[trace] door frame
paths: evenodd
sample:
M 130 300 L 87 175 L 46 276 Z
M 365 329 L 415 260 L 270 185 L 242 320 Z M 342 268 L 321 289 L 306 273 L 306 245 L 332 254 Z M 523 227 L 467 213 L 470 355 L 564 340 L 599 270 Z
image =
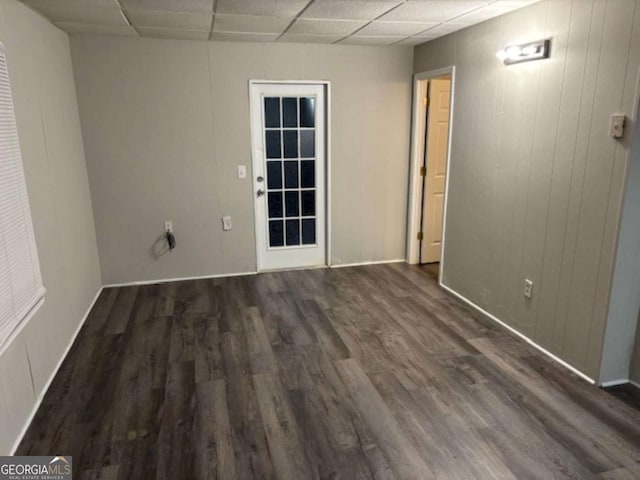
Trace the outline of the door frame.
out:
M 410 264 L 419 264 L 420 242 L 416 237 L 420 230 L 422 203 L 422 178 L 419 173 L 422 165 L 422 148 L 426 142 L 425 136 L 426 122 L 426 107 L 422 101 L 426 93 L 427 80 L 446 75 L 451 75 L 451 84 L 449 126 L 447 152 L 447 173 L 445 183 L 443 214 L 443 224 L 439 282 L 441 282 L 444 265 L 444 259 L 446 231 L 446 220 L 449 188 L 451 153 L 453 130 L 454 100 L 455 95 L 455 65 L 414 74 L 412 112 L 411 151 L 409 175 L 409 203 L 408 208 L 407 231 L 406 262 Z
M 251 91 L 253 86 L 262 84 L 291 85 L 314 85 L 323 87 L 325 96 L 325 210 L 325 267 L 332 267 L 331 244 L 331 149 L 331 82 L 328 80 L 272 80 L 250 79 L 248 83 L 249 117 L 250 130 L 252 127 L 252 116 Z M 257 206 L 253 197 L 254 193 L 253 182 L 254 178 L 253 167 L 254 160 L 253 156 L 254 154 L 252 146 L 251 151 L 251 191 L 253 207 L 254 241 L 256 258 L 256 264 L 255 271 L 259 273 L 273 270 L 258 269 L 260 250 L 257 243 L 257 214 L 256 210 Z M 254 135 L 250 131 L 250 138 Z

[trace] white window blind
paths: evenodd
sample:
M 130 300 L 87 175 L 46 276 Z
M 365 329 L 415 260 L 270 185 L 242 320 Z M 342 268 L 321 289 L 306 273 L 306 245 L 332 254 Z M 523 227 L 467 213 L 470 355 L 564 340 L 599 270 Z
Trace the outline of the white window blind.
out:
M 42 281 L 26 187 L 12 98 L 4 46 L 0 45 L 0 352 L 6 347 L 34 307 L 40 302 L 45 292 Z

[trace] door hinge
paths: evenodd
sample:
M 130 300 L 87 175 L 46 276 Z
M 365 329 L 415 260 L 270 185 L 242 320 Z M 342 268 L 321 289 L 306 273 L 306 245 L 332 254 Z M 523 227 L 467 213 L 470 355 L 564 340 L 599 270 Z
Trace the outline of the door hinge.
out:
M 430 98 L 428 97 L 424 97 L 423 100 L 423 104 L 425 107 L 429 107 L 430 103 Z
M 426 166 L 422 166 L 420 169 L 420 175 L 421 177 L 425 177 L 426 176 L 426 172 L 427 172 Z
M 418 232 L 417 235 L 417 239 L 419 240 L 423 240 L 423 232 Z

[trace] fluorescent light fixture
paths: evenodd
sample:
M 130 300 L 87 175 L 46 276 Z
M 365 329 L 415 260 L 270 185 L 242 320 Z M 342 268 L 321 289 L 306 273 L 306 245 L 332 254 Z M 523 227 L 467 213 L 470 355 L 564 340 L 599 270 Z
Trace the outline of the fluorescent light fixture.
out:
M 549 57 L 550 45 L 550 39 L 546 39 L 519 45 L 515 45 L 509 46 L 498 52 L 497 53 L 497 57 L 506 65 L 547 58 Z

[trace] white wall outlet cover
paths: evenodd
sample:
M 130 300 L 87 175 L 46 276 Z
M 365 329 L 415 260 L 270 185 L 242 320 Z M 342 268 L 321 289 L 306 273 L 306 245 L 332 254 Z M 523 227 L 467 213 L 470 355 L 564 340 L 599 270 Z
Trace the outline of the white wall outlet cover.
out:
M 232 224 L 231 217 L 229 216 L 224 216 L 222 217 L 223 229 L 224 231 L 228 231 L 232 229 Z
M 624 136 L 625 120 L 626 118 L 624 114 L 612 114 L 610 120 L 610 136 L 613 138 L 621 138 Z
M 533 293 L 533 283 L 530 279 L 525 279 L 524 290 L 524 296 L 527 298 L 531 298 Z
M 167 220 L 165 221 L 164 222 L 164 231 L 167 232 L 173 232 L 173 228 L 172 221 Z
M 242 179 L 246 178 L 247 174 L 247 170 L 245 165 L 239 165 L 238 168 L 238 178 Z

